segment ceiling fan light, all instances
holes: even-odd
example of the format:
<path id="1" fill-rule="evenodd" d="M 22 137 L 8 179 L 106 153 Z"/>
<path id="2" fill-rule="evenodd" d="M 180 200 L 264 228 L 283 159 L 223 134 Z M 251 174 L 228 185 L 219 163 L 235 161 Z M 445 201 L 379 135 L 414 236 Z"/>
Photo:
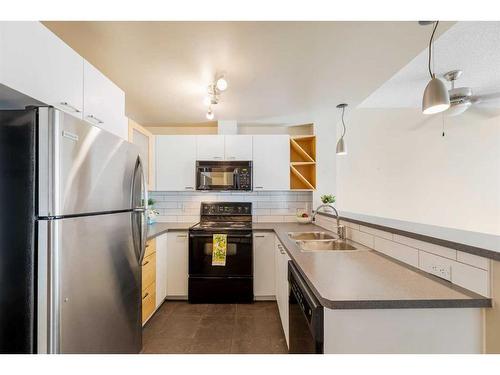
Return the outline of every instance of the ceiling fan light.
<path id="1" fill-rule="evenodd" d="M 450 106 L 450 100 L 448 91 L 446 88 L 444 83 L 438 78 L 435 77 L 430 80 L 425 89 L 423 97 L 422 106 L 422 110 L 423 114 L 435 114 L 447 110 Z"/>
<path id="2" fill-rule="evenodd" d="M 343 137 L 342 137 L 338 140 L 336 148 L 336 154 L 339 155 L 346 155 L 347 153 Z"/>

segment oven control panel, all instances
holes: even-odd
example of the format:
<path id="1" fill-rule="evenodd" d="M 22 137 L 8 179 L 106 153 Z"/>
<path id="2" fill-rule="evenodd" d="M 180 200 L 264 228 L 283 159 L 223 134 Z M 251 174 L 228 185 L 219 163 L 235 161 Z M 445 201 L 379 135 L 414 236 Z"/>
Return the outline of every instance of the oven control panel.
<path id="1" fill-rule="evenodd" d="M 239 215 L 252 215 L 252 202 L 217 202 L 215 203 L 201 203 L 201 216 L 208 215 L 228 216 Z"/>
<path id="2" fill-rule="evenodd" d="M 238 190 L 252 190 L 251 168 L 240 168 L 238 172 L 237 176 L 239 183 Z"/>

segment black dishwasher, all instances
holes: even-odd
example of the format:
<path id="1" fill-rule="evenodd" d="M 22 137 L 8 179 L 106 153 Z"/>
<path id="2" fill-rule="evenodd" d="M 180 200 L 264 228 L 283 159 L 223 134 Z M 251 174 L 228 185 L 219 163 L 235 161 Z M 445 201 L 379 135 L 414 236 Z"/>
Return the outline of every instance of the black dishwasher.
<path id="1" fill-rule="evenodd" d="M 289 353 L 294 354 L 323 354 L 323 308 L 304 281 L 293 262 L 288 262 L 288 279 L 290 288 L 289 301 Z"/>

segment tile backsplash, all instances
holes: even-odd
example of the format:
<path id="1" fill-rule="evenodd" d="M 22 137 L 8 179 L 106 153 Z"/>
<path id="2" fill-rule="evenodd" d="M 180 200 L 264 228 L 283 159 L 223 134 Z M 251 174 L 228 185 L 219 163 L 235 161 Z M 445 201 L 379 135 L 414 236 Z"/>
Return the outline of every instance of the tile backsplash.
<path id="1" fill-rule="evenodd" d="M 275 191 L 271 192 L 175 192 L 150 191 L 150 196 L 155 202 L 154 207 L 159 211 L 158 222 L 199 222 L 200 202 L 252 202 L 254 222 L 286 222 L 295 221 L 296 210 L 299 208 L 311 212 L 312 208 L 312 192 Z"/>

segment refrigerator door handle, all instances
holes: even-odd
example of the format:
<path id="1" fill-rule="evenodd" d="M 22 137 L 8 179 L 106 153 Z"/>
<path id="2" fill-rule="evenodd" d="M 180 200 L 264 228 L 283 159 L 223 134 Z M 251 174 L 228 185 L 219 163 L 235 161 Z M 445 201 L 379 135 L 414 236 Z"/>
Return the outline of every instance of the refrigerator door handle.
<path id="1" fill-rule="evenodd" d="M 143 164 L 140 156 L 138 156 L 134 172 L 132 192 L 132 201 L 135 206 L 137 201 L 140 201 L 140 205 L 133 208 L 134 213 L 138 214 L 140 218 L 140 223 L 139 248 L 139 256 L 138 260 L 139 264 L 143 264 L 142 263 L 146 249 L 147 229 L 147 218 L 148 200 L 148 196 L 147 185 L 143 167 Z M 135 185 L 137 178 L 137 173 L 140 173 L 140 188 L 138 192 Z"/>

